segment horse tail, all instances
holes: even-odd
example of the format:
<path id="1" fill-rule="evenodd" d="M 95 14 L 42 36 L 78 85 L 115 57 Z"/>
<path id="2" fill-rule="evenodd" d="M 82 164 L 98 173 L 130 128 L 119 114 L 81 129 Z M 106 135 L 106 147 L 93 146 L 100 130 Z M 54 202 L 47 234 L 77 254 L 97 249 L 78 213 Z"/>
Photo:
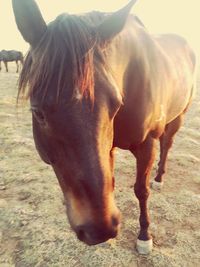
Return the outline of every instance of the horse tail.
<path id="1" fill-rule="evenodd" d="M 198 63 L 199 59 L 198 59 L 197 55 L 194 50 L 191 49 L 190 52 L 190 56 L 193 67 L 193 77 L 192 88 L 191 92 L 192 90 L 192 95 L 191 97 L 192 99 L 195 94 L 197 85 L 197 71 Z"/>
<path id="2" fill-rule="evenodd" d="M 195 52 L 191 47 L 189 51 L 189 56 L 191 61 L 192 69 L 192 79 L 190 95 L 188 103 L 183 113 L 185 113 L 188 109 L 191 104 L 191 103 L 195 97 L 197 85 L 197 81 L 196 76 L 197 78 L 197 72 L 198 60 L 197 56 Z"/>

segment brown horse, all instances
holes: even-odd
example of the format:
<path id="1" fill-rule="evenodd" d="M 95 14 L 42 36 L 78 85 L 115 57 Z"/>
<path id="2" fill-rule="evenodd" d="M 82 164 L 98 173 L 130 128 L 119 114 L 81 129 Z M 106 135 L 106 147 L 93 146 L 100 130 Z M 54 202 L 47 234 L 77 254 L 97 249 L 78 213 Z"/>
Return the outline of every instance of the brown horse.
<path id="1" fill-rule="evenodd" d="M 152 245 L 152 239 L 148 229 L 150 223 L 147 205 L 147 201 L 149 194 L 149 178 L 155 155 L 155 141 L 160 140 L 160 159 L 157 176 L 152 186 L 161 186 L 168 152 L 175 134 L 181 126 L 183 116 L 189 105 L 193 96 L 195 77 L 195 55 L 185 40 L 177 35 L 164 35 L 154 36 L 150 35 L 139 19 L 129 14 L 131 8 L 135 1 L 131 1 L 127 6 L 112 14 L 107 13 L 93 12 L 83 15 L 74 15 L 62 14 L 47 26 L 34 0 L 13 0 L 13 7 L 17 25 L 23 37 L 31 46 L 29 54 L 25 61 L 20 80 L 19 96 L 30 97 L 32 116 L 34 141 L 42 160 L 53 167 L 66 200 L 66 208 L 69 221 L 78 238 L 89 245 L 100 243 L 116 236 L 120 225 L 120 214 L 115 204 L 113 195 L 114 187 L 113 169 L 114 161 L 114 148 L 117 147 L 131 151 L 136 158 L 137 164 L 137 174 L 134 190 L 140 206 L 140 230 L 137 243 L 137 248 L 139 252 L 144 254 L 150 252 Z"/>
<path id="2" fill-rule="evenodd" d="M 16 71 L 18 74 L 19 70 L 19 61 L 22 65 L 23 63 L 23 56 L 22 52 L 14 50 L 3 50 L 1 51 L 0 52 L 0 72 L 1 70 L 1 61 L 3 61 L 5 66 L 6 72 L 8 72 L 8 62 L 12 62 L 15 61 L 16 63 L 17 69 Z"/>

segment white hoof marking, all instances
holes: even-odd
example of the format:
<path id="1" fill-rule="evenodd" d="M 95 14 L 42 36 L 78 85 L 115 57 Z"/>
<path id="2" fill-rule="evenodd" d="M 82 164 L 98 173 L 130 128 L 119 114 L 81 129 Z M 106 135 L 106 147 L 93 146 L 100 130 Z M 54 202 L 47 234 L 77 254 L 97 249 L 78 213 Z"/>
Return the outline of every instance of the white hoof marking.
<path id="1" fill-rule="evenodd" d="M 151 188 L 155 190 L 156 191 L 161 191 L 161 190 L 163 186 L 163 182 L 158 182 L 154 180 L 151 182 Z"/>
<path id="2" fill-rule="evenodd" d="M 152 250 L 153 246 L 153 242 L 152 239 L 145 241 L 137 239 L 136 247 L 139 254 L 146 255 L 144 254 L 149 254 Z"/>

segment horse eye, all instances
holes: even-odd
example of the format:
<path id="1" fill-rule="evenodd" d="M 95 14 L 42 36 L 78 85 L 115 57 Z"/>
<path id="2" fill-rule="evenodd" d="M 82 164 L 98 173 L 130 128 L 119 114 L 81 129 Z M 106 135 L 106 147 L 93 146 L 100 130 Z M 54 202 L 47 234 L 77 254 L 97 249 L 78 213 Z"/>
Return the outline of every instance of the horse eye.
<path id="1" fill-rule="evenodd" d="M 37 120 L 41 123 L 45 123 L 45 119 L 44 115 L 41 111 L 35 110 L 33 110 L 33 114 Z"/>

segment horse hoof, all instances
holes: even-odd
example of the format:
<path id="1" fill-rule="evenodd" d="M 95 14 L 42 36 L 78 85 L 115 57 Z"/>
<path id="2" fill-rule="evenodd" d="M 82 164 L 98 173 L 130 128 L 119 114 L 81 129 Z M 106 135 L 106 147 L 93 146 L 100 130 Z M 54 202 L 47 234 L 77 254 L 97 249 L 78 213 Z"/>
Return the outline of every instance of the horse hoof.
<path id="1" fill-rule="evenodd" d="M 145 255 L 150 253 L 152 251 L 153 245 L 152 239 L 146 241 L 137 239 L 136 247 L 139 254 Z"/>
<path id="2" fill-rule="evenodd" d="M 163 186 L 163 182 L 158 182 L 154 180 L 151 182 L 151 188 L 156 191 L 161 191 L 161 190 Z"/>

